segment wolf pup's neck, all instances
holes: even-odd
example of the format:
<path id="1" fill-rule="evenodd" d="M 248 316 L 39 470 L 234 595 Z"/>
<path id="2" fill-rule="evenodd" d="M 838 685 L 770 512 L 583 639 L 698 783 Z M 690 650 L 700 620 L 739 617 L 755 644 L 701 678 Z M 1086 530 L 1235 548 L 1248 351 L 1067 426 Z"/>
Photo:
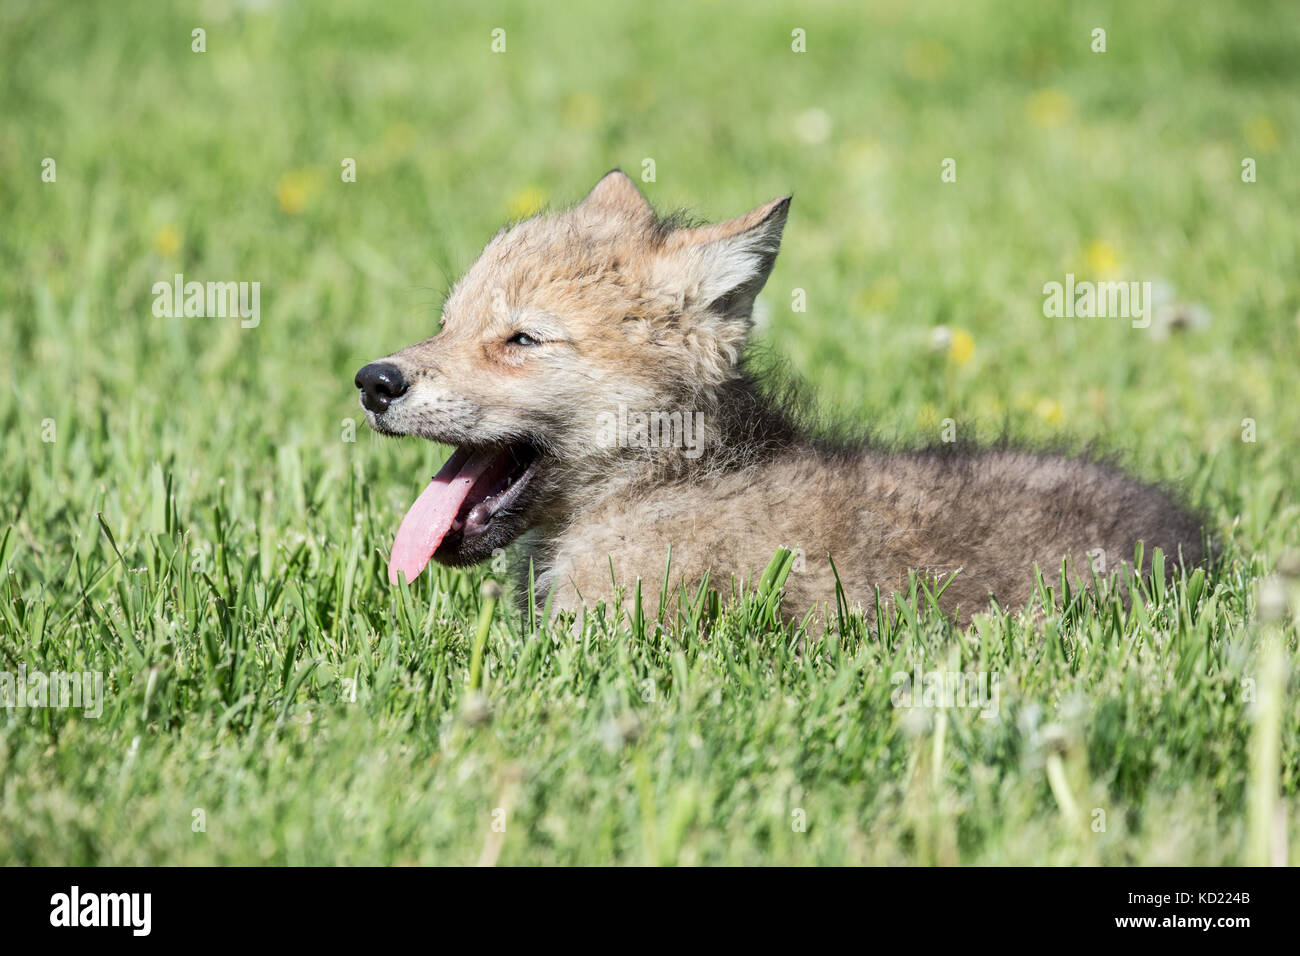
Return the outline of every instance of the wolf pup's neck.
<path id="1" fill-rule="evenodd" d="M 813 443 L 799 423 L 801 403 L 793 386 L 772 391 L 764 387 L 752 372 L 745 370 L 715 388 L 681 399 L 675 408 L 644 412 L 622 408 L 606 415 L 610 443 L 616 446 L 613 454 L 599 461 L 566 468 L 562 484 L 577 493 L 565 495 L 566 501 L 555 518 L 601 506 L 604 502 L 679 482 L 700 484 L 767 462 L 793 450 Z"/>

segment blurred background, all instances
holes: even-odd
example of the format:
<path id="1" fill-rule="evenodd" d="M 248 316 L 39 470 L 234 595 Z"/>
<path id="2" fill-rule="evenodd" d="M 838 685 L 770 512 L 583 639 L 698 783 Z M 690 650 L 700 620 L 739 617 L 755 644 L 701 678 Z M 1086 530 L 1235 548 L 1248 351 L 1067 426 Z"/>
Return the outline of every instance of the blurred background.
<path id="1" fill-rule="evenodd" d="M 782 255 L 760 304 L 758 338 L 789 359 L 833 405 L 894 436 L 936 435 L 945 417 L 984 433 L 1071 434 L 1121 451 L 1144 476 L 1181 482 L 1252 550 L 1276 546 L 1282 493 L 1296 486 L 1300 431 L 1295 375 L 1300 326 L 1297 241 L 1298 26 L 1293 3 L 870 3 L 446 4 L 342 2 L 51 3 L 2 0 L 0 11 L 0 344 L 10 372 L 0 398 L 5 486 L 0 522 L 18 522 L 37 553 L 59 552 L 98 509 L 129 533 L 151 510 L 150 471 L 160 462 L 183 506 L 205 511 L 222 483 L 236 496 L 268 495 L 289 526 L 354 471 L 396 517 L 438 452 L 420 443 L 379 445 L 360 417 L 351 377 L 361 363 L 433 333 L 443 293 L 503 221 L 576 200 L 611 166 L 629 171 L 656 205 L 723 219 L 790 191 L 795 197 Z M 1042 286 L 1065 277 L 1152 281 L 1166 307 L 1149 331 L 1119 319 L 1045 319 Z M 261 322 L 153 316 L 151 286 L 179 272 L 188 280 L 261 282 Z M 1252 158 L 1256 182 L 1242 182 L 1244 159 Z M 941 181 L 950 157 L 957 181 Z"/>

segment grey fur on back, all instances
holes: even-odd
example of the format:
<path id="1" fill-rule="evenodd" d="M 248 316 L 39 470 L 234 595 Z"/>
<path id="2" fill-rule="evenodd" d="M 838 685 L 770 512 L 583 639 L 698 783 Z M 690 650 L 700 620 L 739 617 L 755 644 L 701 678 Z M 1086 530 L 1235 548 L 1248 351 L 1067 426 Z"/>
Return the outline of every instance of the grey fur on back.
<path id="1" fill-rule="evenodd" d="M 800 424 L 800 415 L 777 407 L 754 379 L 745 374 L 720 391 L 711 410 L 710 446 L 694 461 L 656 449 L 636 468 L 609 480 L 612 487 L 540 534 L 529 554 L 538 561 L 543 592 L 553 588 L 560 608 L 613 599 L 612 579 L 630 590 L 638 576 L 644 580 L 643 597 L 653 611 L 671 545 L 671 581 L 691 587 L 708 573 L 713 586 L 726 593 L 733 577 L 739 582 L 756 580 L 778 546 L 801 551 L 802 567 L 787 579 L 783 610 L 792 619 L 836 602 L 835 567 L 846 598 L 873 619 L 877 588 L 884 598 L 907 590 L 910 571 L 950 580 L 939 603 L 963 624 L 994 599 L 1008 609 L 1025 605 L 1033 595 L 1035 564 L 1053 583 L 1064 559 L 1076 584 L 1084 586 L 1132 561 L 1138 540 L 1149 557 L 1156 547 L 1166 552 L 1168 569 L 1203 561 L 1202 523 L 1158 488 L 1138 481 L 1103 461 L 1018 449 L 1006 443 L 984 449 L 965 444 L 898 451 L 867 440 L 826 439 Z"/>

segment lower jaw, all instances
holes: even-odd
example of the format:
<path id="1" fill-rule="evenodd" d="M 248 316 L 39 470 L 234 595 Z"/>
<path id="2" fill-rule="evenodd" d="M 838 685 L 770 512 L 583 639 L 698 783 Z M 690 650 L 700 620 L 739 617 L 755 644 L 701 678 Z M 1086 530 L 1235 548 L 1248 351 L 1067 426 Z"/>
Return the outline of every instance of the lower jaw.
<path id="1" fill-rule="evenodd" d="M 448 535 L 433 554 L 433 560 L 445 566 L 454 567 L 465 567 L 480 563 L 493 557 L 494 552 L 508 545 L 515 536 L 510 534 L 496 534 L 490 523 L 482 532 L 467 539 L 459 531 Z"/>
<path id="2" fill-rule="evenodd" d="M 450 549 L 445 543 L 433 554 L 433 560 L 442 566 L 459 568 L 472 566 L 484 560 L 475 553 L 462 551 L 458 545 Z"/>
<path id="3" fill-rule="evenodd" d="M 464 563 L 460 558 L 461 554 L 468 550 L 473 550 L 472 546 L 474 539 L 469 542 L 470 548 L 467 547 L 461 531 L 452 531 L 445 537 L 433 554 L 433 559 L 445 565 L 456 566 Z"/>
<path id="4" fill-rule="evenodd" d="M 486 523 L 470 530 L 463 526 L 457 530 L 448 533 L 432 556 L 434 561 L 450 567 L 466 567 L 491 559 L 512 543 L 532 525 L 523 516 L 530 512 L 529 503 L 532 495 L 514 500 L 508 506 L 509 512 L 491 517 Z"/>

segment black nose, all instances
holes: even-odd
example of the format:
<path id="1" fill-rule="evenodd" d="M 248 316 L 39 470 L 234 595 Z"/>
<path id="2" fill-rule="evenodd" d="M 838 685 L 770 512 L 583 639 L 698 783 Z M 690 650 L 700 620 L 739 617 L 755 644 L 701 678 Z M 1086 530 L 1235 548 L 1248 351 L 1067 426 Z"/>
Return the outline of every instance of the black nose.
<path id="1" fill-rule="evenodd" d="M 355 384 L 361 393 L 361 404 L 367 409 L 376 413 L 384 412 L 392 402 L 406 392 L 408 385 L 402 373 L 396 366 L 386 363 L 371 363 L 358 371 L 355 378 Z"/>

